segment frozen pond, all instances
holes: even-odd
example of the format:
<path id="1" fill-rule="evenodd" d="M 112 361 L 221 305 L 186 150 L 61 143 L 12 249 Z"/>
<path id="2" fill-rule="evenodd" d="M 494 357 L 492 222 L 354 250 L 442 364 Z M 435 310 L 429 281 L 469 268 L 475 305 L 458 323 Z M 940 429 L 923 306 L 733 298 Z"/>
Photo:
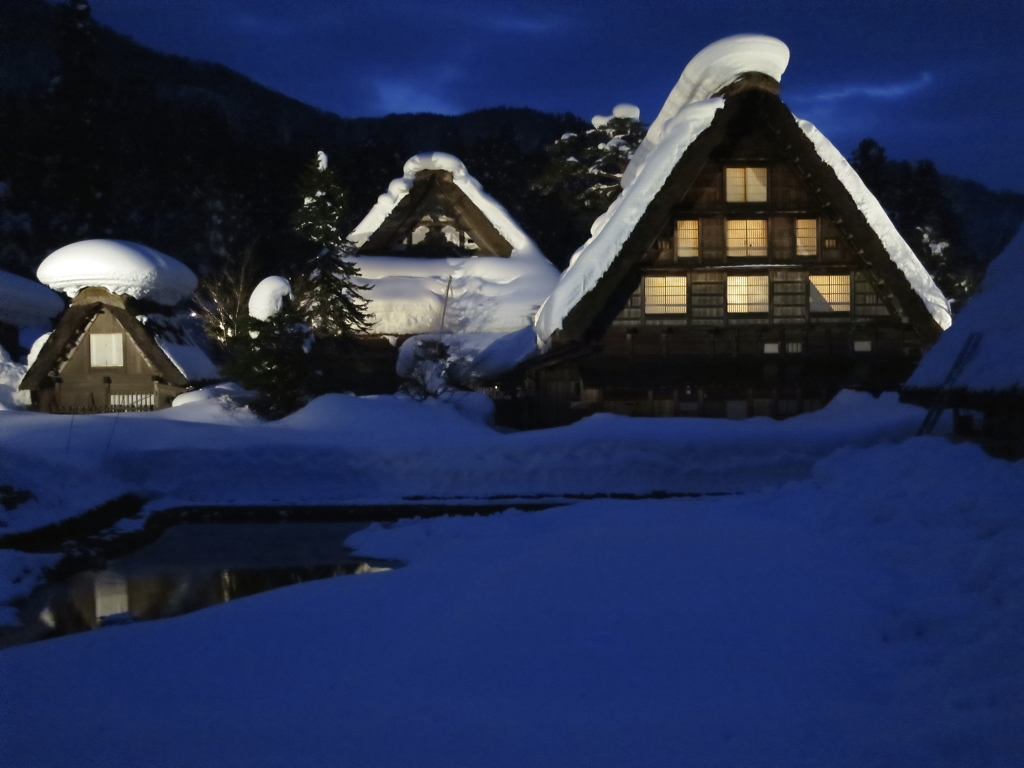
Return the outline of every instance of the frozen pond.
<path id="1" fill-rule="evenodd" d="M 121 559 L 109 561 L 107 569 L 81 572 L 61 583 L 44 585 L 29 598 L 24 609 L 25 626 L 0 637 L 0 645 L 6 646 L 123 623 L 174 616 L 271 589 L 310 580 L 388 570 L 401 563 L 354 557 L 344 541 L 367 523 L 280 523 L 276 524 L 187 524 L 169 528 L 154 542 Z"/>

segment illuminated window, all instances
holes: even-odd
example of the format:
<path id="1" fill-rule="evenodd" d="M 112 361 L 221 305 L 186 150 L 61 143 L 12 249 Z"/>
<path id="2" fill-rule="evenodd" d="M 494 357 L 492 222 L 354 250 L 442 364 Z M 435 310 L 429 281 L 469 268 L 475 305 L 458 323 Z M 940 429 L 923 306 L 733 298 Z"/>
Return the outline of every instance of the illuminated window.
<path id="1" fill-rule="evenodd" d="M 727 256 L 734 257 L 767 257 L 767 221 L 763 220 L 727 220 Z"/>
<path id="2" fill-rule="evenodd" d="M 90 337 L 90 362 L 92 367 L 123 367 L 123 333 L 92 333 Z"/>
<path id="3" fill-rule="evenodd" d="M 795 342 L 786 342 L 785 349 L 788 354 L 798 354 L 803 352 L 803 342 L 799 341 Z"/>
<path id="4" fill-rule="evenodd" d="M 726 168 L 726 202 L 767 202 L 768 173 L 767 168 L 758 168 L 747 167 L 743 168 Z"/>
<path id="5" fill-rule="evenodd" d="M 676 234 L 676 253 L 677 257 L 695 257 L 699 256 L 698 249 L 699 244 L 698 225 L 698 220 L 682 220 L 677 221 Z"/>
<path id="6" fill-rule="evenodd" d="M 780 345 L 776 342 L 769 343 L 764 343 L 763 347 L 765 354 L 778 354 L 780 350 Z"/>
<path id="7" fill-rule="evenodd" d="M 645 294 L 644 309 L 646 314 L 683 314 L 687 312 L 687 278 L 683 276 L 668 276 L 664 277 L 646 276 L 644 280 L 644 290 Z"/>
<path id="8" fill-rule="evenodd" d="M 809 277 L 810 283 L 810 308 L 811 312 L 825 313 L 830 312 L 850 312 L 850 275 L 812 275 Z"/>
<path id="9" fill-rule="evenodd" d="M 869 340 L 855 340 L 853 345 L 854 349 L 854 352 L 872 352 L 872 342 Z"/>
<path id="10" fill-rule="evenodd" d="M 817 219 L 798 219 L 796 222 L 796 256 L 812 256 L 817 255 Z"/>
<path id="11" fill-rule="evenodd" d="M 767 313 L 769 309 L 769 284 L 767 275 L 755 275 L 751 276 L 727 276 L 727 309 L 729 313 Z"/>

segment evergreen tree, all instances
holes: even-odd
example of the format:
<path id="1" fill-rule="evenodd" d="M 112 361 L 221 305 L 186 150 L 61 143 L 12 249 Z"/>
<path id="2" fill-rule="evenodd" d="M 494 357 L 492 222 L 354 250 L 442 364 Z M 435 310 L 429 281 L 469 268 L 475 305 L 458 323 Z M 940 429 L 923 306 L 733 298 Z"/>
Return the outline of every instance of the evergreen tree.
<path id="1" fill-rule="evenodd" d="M 319 248 L 309 263 L 309 269 L 296 284 L 296 305 L 317 338 L 344 337 L 368 331 L 371 325 L 368 318 L 367 303 L 361 293 L 370 289 L 357 285 L 355 280 L 360 274 L 357 266 L 347 257 L 355 253 L 355 246 L 347 239 L 342 223 L 347 203 L 346 196 L 328 162 L 326 154 L 322 150 L 301 175 L 299 190 L 303 202 L 292 220 L 295 230 Z"/>
<path id="2" fill-rule="evenodd" d="M 309 330 L 294 303 L 286 297 L 280 310 L 265 321 L 254 318 L 245 313 L 237 320 L 236 333 L 228 340 L 229 362 L 221 368 L 223 374 L 246 388 L 259 392 L 257 398 L 250 407 L 263 418 L 276 419 L 290 414 L 306 403 L 309 382 L 313 374 L 309 351 L 310 341 Z"/>
<path id="3" fill-rule="evenodd" d="M 629 105 L 618 105 L 612 117 L 596 116 L 592 119 L 593 128 L 582 133 L 567 133 L 546 148 L 550 161 L 547 167 L 531 186 L 543 195 L 556 195 L 565 206 L 577 212 L 586 223 L 587 229 L 595 218 L 605 212 L 621 191 L 621 177 L 632 156 L 646 134 L 646 129 L 639 120 L 639 111 Z"/>

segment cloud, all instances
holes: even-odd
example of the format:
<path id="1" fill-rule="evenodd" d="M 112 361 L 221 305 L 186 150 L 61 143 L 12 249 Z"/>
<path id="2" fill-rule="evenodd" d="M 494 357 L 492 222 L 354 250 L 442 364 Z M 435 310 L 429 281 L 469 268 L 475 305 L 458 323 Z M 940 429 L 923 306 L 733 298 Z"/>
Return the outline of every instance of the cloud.
<path id="1" fill-rule="evenodd" d="M 830 90 L 822 91 L 795 100 L 802 101 L 835 102 L 851 98 L 867 98 L 885 100 L 899 99 L 927 88 L 931 85 L 934 79 L 930 72 L 923 72 L 919 77 L 913 80 L 882 85 L 852 84 Z"/>

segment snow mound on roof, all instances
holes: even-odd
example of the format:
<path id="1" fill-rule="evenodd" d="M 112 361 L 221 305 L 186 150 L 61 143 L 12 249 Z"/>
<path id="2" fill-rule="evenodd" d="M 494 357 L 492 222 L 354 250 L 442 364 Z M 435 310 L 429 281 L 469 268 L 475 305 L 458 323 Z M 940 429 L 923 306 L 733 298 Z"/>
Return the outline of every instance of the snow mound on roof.
<path id="1" fill-rule="evenodd" d="M 982 289 L 961 311 L 950 329 L 943 334 L 935 345 L 924 357 L 906 386 L 910 388 L 928 388 L 940 386 L 944 381 L 969 335 L 976 332 L 983 333 L 978 347 L 953 387 L 979 391 L 993 391 L 1017 388 L 1024 389 L 1024 323 L 1020 311 L 1020 298 L 1024 293 L 1024 227 L 1004 251 L 989 265 Z"/>
<path id="2" fill-rule="evenodd" d="M 890 258 L 904 274 L 913 289 L 924 302 L 934 320 L 944 329 L 951 327 L 952 317 L 948 301 L 910 247 L 899 233 L 880 204 L 849 163 L 830 141 L 808 121 L 797 119 L 798 124 L 804 133 L 812 142 L 819 157 L 830 166 L 853 199 L 882 243 Z"/>
<path id="3" fill-rule="evenodd" d="M 0 322 L 20 327 L 44 324 L 64 309 L 64 303 L 56 293 L 40 283 L 0 270 Z"/>
<path id="4" fill-rule="evenodd" d="M 365 294 L 373 323 L 373 333 L 398 336 L 442 332 L 452 333 L 507 333 L 530 325 L 533 316 L 558 281 L 559 271 L 545 258 L 457 257 L 434 259 L 397 256 L 363 256 L 351 259 L 361 271 L 360 284 L 373 288 Z"/>
<path id="5" fill-rule="evenodd" d="M 387 218 L 398 204 L 411 190 L 417 173 L 428 170 L 448 171 L 452 174 L 454 183 L 480 210 L 500 234 L 512 247 L 512 258 L 529 258 L 546 259 L 533 241 L 521 228 L 503 206 L 483 191 L 482 185 L 469 173 L 460 159 L 447 153 L 434 152 L 415 155 L 404 164 L 403 177 L 391 181 L 386 193 L 382 195 L 364 218 L 349 235 L 349 240 L 358 246 L 362 246 Z"/>
<path id="6" fill-rule="evenodd" d="M 649 156 L 665 137 L 667 126 L 685 106 L 711 98 L 743 75 L 754 72 L 761 73 L 780 81 L 788 65 L 790 53 L 785 43 L 773 37 L 754 34 L 742 34 L 721 39 L 706 47 L 693 57 L 684 70 L 679 79 L 622 176 L 621 184 L 625 188 L 636 178 Z"/>
<path id="7" fill-rule="evenodd" d="M 664 140 L 653 147 L 643 170 L 592 226 L 592 235 L 574 255 L 558 283 L 537 314 L 535 321 L 538 337 L 546 342 L 554 332 L 560 329 L 566 316 L 581 298 L 593 288 L 617 256 L 626 240 L 689 146 L 711 123 L 716 113 L 724 104 L 724 99 L 716 98 L 691 104 L 680 110 L 664 127 Z"/>
<path id="8" fill-rule="evenodd" d="M 292 298 L 292 290 L 289 282 L 286 278 L 279 276 L 270 276 L 262 280 L 254 289 L 249 300 L 248 307 L 250 316 L 258 320 L 267 321 L 281 310 L 285 297 Z"/>
<path id="9" fill-rule="evenodd" d="M 50 254 L 40 265 L 36 274 L 41 282 L 74 298 L 84 288 L 92 286 L 105 288 L 113 293 L 173 306 L 193 292 L 198 284 L 196 276 L 187 266 L 173 258 L 147 246 L 126 241 L 97 239 L 82 241 L 65 246 Z"/>

